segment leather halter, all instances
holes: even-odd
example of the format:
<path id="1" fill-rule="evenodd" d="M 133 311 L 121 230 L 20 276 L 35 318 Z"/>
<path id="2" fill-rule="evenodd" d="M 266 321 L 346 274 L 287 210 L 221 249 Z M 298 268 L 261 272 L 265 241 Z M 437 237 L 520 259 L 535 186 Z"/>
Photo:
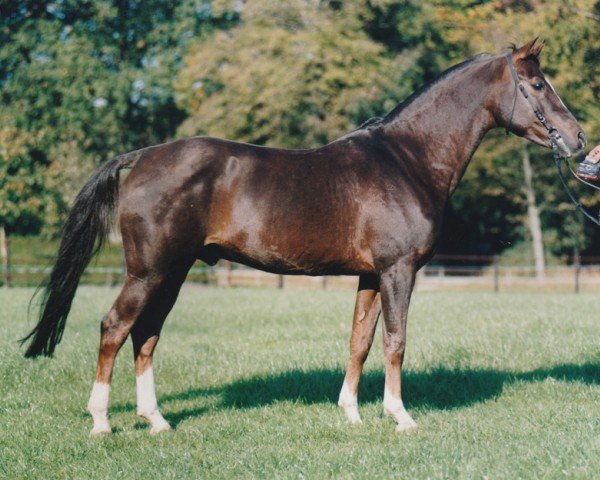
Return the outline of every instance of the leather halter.
<path id="1" fill-rule="evenodd" d="M 570 199 L 581 212 L 596 225 L 600 227 L 600 210 L 597 217 L 591 214 L 576 197 L 568 185 L 563 172 L 562 165 L 566 164 L 568 169 L 577 180 L 597 190 L 600 190 L 598 186 L 592 184 L 578 177 L 572 168 L 567 158 L 561 155 L 558 147 L 558 143 L 562 138 L 557 129 L 551 126 L 540 110 L 532 101 L 523 84 L 521 83 L 513 63 L 510 53 L 506 53 L 505 58 L 514 81 L 515 88 L 514 93 L 511 112 L 506 130 L 508 136 L 511 126 L 519 90 L 531 107 L 539 122 L 543 125 L 547 132 L 550 140 L 554 158 L 556 164 L 560 179 Z"/>
<path id="2" fill-rule="evenodd" d="M 538 120 L 548 132 L 548 136 L 557 143 L 562 138 L 556 128 L 552 127 L 536 105 L 532 101 L 523 84 L 521 83 L 513 63 L 510 53 L 506 53 L 505 56 L 507 62 L 514 81 L 515 87 L 512 108 L 508 124 L 506 128 L 506 134 L 508 135 L 511 126 L 517 99 L 518 91 L 522 93 L 524 97 L 531 107 Z"/>

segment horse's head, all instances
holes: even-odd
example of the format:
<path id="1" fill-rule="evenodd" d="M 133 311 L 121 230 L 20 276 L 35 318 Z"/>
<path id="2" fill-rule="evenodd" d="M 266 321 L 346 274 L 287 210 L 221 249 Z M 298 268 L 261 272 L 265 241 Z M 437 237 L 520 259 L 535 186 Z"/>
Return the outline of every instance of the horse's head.
<path id="1" fill-rule="evenodd" d="M 497 108 L 499 123 L 512 132 L 542 146 L 552 147 L 553 136 L 561 156 L 568 157 L 585 148 L 586 140 L 582 128 L 564 104 L 551 84 L 546 78 L 540 68 L 538 57 L 544 46 L 544 42 L 536 39 L 506 55 L 504 62 L 504 73 L 500 82 Z"/>

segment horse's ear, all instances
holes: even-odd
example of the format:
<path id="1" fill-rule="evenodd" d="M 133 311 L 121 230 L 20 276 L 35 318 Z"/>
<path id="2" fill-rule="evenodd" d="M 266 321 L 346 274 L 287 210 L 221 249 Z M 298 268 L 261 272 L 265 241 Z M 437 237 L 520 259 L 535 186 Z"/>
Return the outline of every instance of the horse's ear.
<path id="1" fill-rule="evenodd" d="M 514 51 L 513 56 L 515 60 L 524 60 L 532 57 L 537 58 L 543 49 L 545 45 L 545 41 L 538 36 Z"/>

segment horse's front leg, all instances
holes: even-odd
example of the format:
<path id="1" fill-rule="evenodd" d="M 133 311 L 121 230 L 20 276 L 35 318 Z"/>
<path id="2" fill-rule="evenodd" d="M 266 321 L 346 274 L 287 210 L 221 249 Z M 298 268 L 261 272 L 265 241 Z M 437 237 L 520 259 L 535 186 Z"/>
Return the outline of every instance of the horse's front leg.
<path id="1" fill-rule="evenodd" d="M 376 275 L 364 275 L 360 277 L 355 306 L 350 345 L 350 358 L 343 385 L 339 397 L 338 405 L 343 408 L 345 414 L 351 423 L 361 423 L 357 399 L 359 383 L 364 364 L 370 349 L 381 308 L 379 289 L 379 281 Z"/>
<path id="2" fill-rule="evenodd" d="M 384 271 L 380 276 L 380 286 L 384 319 L 383 326 L 383 346 L 385 358 L 385 386 L 383 406 L 385 413 L 393 418 L 397 424 L 396 431 L 400 432 L 416 428 L 416 424 L 407 412 L 404 407 L 401 395 L 401 372 L 405 349 L 407 317 L 410 300 L 415 280 L 416 268 L 413 262 L 407 259 L 403 259 Z"/>

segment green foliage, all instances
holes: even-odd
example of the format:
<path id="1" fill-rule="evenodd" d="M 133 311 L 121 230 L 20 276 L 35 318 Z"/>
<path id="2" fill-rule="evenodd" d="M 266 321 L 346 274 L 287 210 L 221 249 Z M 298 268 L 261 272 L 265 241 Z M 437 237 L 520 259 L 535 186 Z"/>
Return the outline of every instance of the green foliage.
<path id="1" fill-rule="evenodd" d="M 500 257 L 500 265 L 508 267 L 514 266 L 517 267 L 521 267 L 525 265 L 534 265 L 535 261 L 531 241 L 519 241 L 503 251 Z M 554 256 L 550 250 L 545 252 L 545 262 L 546 266 L 562 266 L 566 263 L 566 259 Z"/>
<path id="2" fill-rule="evenodd" d="M 34 140 L 6 122 L 0 129 L 0 224 L 10 233 L 24 231 L 37 228 L 41 220 L 41 215 L 43 211 L 43 196 L 44 192 L 43 183 L 35 157 Z M 2 124 L 3 117 L 0 115 L 0 124 Z"/>
<path id="3" fill-rule="evenodd" d="M 186 135 L 202 133 L 262 144 L 292 147 L 317 146 L 342 135 L 371 116 L 384 114 L 421 84 L 442 70 L 449 54 L 440 36 L 441 26 L 436 24 L 432 11 L 418 2 L 322 2 L 297 0 L 283 3 L 255 0 L 244 5 L 239 25 L 196 44 L 191 50 L 177 85 L 180 103 L 190 115 L 179 131 Z"/>
<path id="4" fill-rule="evenodd" d="M 19 1 L 3 5 L 3 14 L 0 20 L 0 81 L 2 100 L 0 107 L 0 118 L 8 118 L 21 135 L 35 139 L 36 154 L 44 168 L 37 173 L 44 177 L 48 195 L 46 226 L 55 231 L 62 222 L 65 211 L 64 205 L 71 202 L 86 176 L 100 163 L 117 154 L 163 141 L 171 135 L 183 118 L 183 114 L 174 102 L 171 80 L 179 64 L 186 41 L 217 24 L 234 21 L 234 14 L 191 1 L 175 4 L 166 0 L 133 1 L 109 1 L 105 0 L 78 2 L 63 0 L 59 1 L 31 2 Z M 10 143 L 12 139 L 5 137 L 4 141 Z"/>
<path id="5" fill-rule="evenodd" d="M 293 147 L 319 145 L 346 132 L 366 115 L 383 112 L 381 102 L 393 87 L 391 77 L 380 72 L 393 70 L 393 61 L 384 56 L 384 48 L 367 37 L 356 20 L 347 16 L 344 9 L 336 10 L 318 2 L 295 1 L 282 3 L 266 1 L 253 1 L 243 8 L 241 24 L 225 32 L 221 32 L 193 47 L 178 81 L 179 99 L 190 115 L 179 131 L 187 135 L 203 133 L 257 143 Z"/>
<path id="6" fill-rule="evenodd" d="M 597 34 L 600 18 L 600 3 L 596 0 L 501 1 L 331 0 L 291 0 L 283 3 L 266 0 L 146 0 L 62 0 L 0 2 L 0 123 L 3 127 L 0 149 L 11 154 L 0 167 L 0 218 L 18 232 L 57 234 L 72 200 L 93 168 L 117 154 L 182 136 L 203 133 L 255 143 L 290 147 L 315 147 L 340 136 L 372 116 L 385 114 L 397 103 L 452 64 L 481 51 L 499 52 L 512 42 L 520 44 L 540 33 L 549 44 L 542 56 L 542 66 L 569 107 L 583 123 L 592 145 L 600 142 L 600 38 Z M 496 253 L 527 237 L 520 159 L 522 143 L 492 134 L 480 148 L 452 202 L 442 249 L 447 252 Z M 588 254 L 600 254 L 600 231 L 575 213 L 559 184 L 549 154 L 538 148 L 531 149 L 535 189 L 541 212 L 545 240 L 551 252 L 562 257 L 577 248 Z M 586 206 L 599 205 L 600 196 L 580 191 Z"/>

